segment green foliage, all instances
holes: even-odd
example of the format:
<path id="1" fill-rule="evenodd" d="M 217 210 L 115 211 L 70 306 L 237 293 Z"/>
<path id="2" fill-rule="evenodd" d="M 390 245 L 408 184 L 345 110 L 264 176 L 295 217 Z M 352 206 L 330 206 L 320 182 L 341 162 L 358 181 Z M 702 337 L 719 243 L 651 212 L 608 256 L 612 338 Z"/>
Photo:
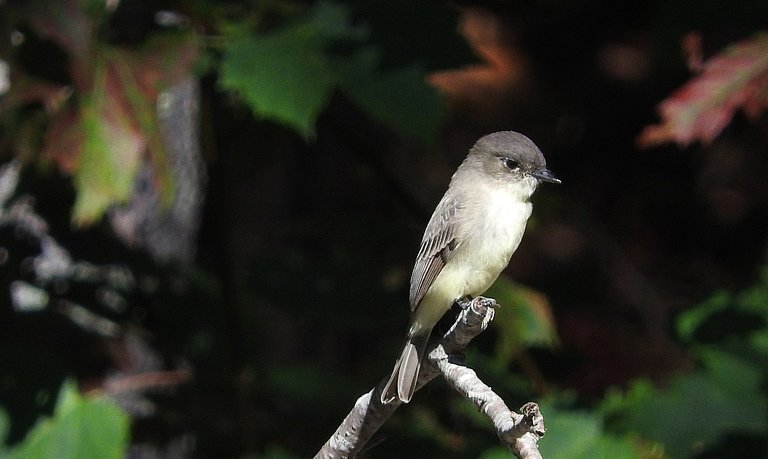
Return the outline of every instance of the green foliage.
<path id="1" fill-rule="evenodd" d="M 4 446 L 7 440 L 10 430 L 10 418 L 6 412 L 6 411 L 0 408 L 0 457 L 5 457 L 5 450 Z"/>
<path id="2" fill-rule="evenodd" d="M 110 95 L 107 89 L 107 63 L 100 59 L 95 64 L 94 90 L 82 97 L 80 126 L 83 133 L 83 141 L 74 179 L 78 192 L 73 212 L 73 221 L 80 223 L 88 223 L 101 216 L 110 204 L 125 202 L 131 194 L 143 147 L 141 135 L 132 128 L 125 114 L 120 112 L 120 107 Z"/>
<path id="3" fill-rule="evenodd" d="M 77 0 L 49 1 L 37 0 L 20 7 L 19 24 L 13 25 L 24 30 L 27 26 L 39 38 L 51 40 L 68 59 L 68 66 L 48 70 L 53 74 L 62 73 L 66 83 L 30 75 L 25 65 L 24 47 L 13 48 L 15 52 L 0 57 L 9 62 L 14 78 L 0 108 L 0 119 L 11 134 L 17 136 L 14 154 L 40 157 L 57 165 L 61 171 L 72 176 L 77 194 L 71 220 L 79 226 L 96 222 L 110 206 L 126 202 L 132 194 L 136 174 L 144 159 L 148 159 L 153 171 L 158 194 L 166 202 L 170 201 L 173 179 L 170 175 L 157 117 L 156 104 L 160 92 L 189 75 L 198 56 L 199 42 L 195 33 L 166 31 L 152 35 L 139 47 L 118 46 L 108 43 L 100 36 L 98 24 L 106 21 L 110 13 L 103 3 Z M 30 105 L 41 111 L 28 110 Z"/>
<path id="4" fill-rule="evenodd" d="M 548 432 L 540 442 L 540 450 L 545 458 L 689 458 L 712 451 L 734 436 L 762 438 L 768 433 L 768 392 L 765 385 L 768 379 L 768 276 L 767 271 L 755 286 L 740 293 L 718 292 L 700 305 L 685 312 L 677 319 L 677 329 L 698 363 L 697 370 L 675 377 L 660 387 L 646 380 L 633 381 L 625 391 L 614 390 L 592 411 L 570 408 L 574 403 L 566 401 L 545 401 L 540 403 Z M 503 320 L 497 349 L 500 354 L 509 354 L 525 345 L 541 343 L 537 336 L 546 336 L 551 323 L 542 319 L 525 322 L 523 311 L 541 311 L 542 301 L 535 293 L 501 279 L 490 293 L 502 304 L 495 321 Z M 508 450 L 496 447 L 484 452 L 483 458 L 508 457 Z M 728 444 L 728 451 L 739 451 L 740 443 Z M 756 452 L 744 445 L 746 457 Z M 522 323 L 534 330 L 530 336 Z M 483 420 L 477 416 L 469 418 L 479 423 Z M 515 334 L 521 334 L 517 341 L 510 341 Z M 504 309 L 515 311 L 503 316 Z"/>
<path id="5" fill-rule="evenodd" d="M 129 424 L 128 417 L 112 402 L 104 398 L 96 397 L 82 397 L 72 383 L 65 383 L 61 389 L 53 417 L 40 420 L 27 435 L 23 442 L 13 448 L 6 450 L 0 449 L 0 456 L 4 459 L 89 459 L 117 459 L 123 457 L 128 440 Z M 4 439 L 8 430 L 8 420 L 4 413 L 0 411 L 0 440 Z"/>
<path id="6" fill-rule="evenodd" d="M 674 378 L 661 389 L 644 380 L 635 381 L 625 393 L 615 392 L 608 395 L 601 409 L 616 429 L 634 432 L 644 437 L 663 444 L 668 456 L 676 458 L 691 457 L 712 447 L 730 434 L 764 436 L 768 431 L 768 392 L 765 385 L 768 380 L 768 349 L 765 345 L 768 328 L 768 275 L 764 275 L 759 284 L 738 295 L 719 291 L 701 305 L 682 314 L 677 324 L 681 337 L 688 341 L 699 362 L 699 367 L 696 371 Z M 747 320 L 738 320 L 739 314 L 747 314 Z M 729 320 L 723 320 L 724 314 L 728 314 Z"/>
<path id="7" fill-rule="evenodd" d="M 680 316 L 677 322 L 677 330 L 680 337 L 686 342 L 693 345 L 717 342 L 724 343 L 746 342 L 755 347 L 759 354 L 764 356 L 768 355 L 768 350 L 763 346 L 768 336 L 768 268 L 763 273 L 759 282 L 751 288 L 736 294 L 725 291 L 717 292 L 700 305 L 687 311 Z"/>
<path id="8" fill-rule="evenodd" d="M 368 33 L 364 28 L 352 26 L 346 6 L 319 1 L 307 17 L 269 33 L 242 36 L 239 32 L 225 40 L 219 83 L 222 88 L 238 93 L 257 115 L 276 121 L 296 130 L 307 139 L 313 137 L 315 122 L 336 88 L 340 88 L 356 103 L 374 118 L 400 131 L 425 141 L 434 141 L 437 135 L 443 109 L 438 93 L 424 82 L 425 71 L 417 65 L 410 65 L 383 73 L 379 71 L 379 58 L 375 49 L 364 44 Z"/>
<path id="9" fill-rule="evenodd" d="M 499 362 L 508 362 L 521 348 L 536 346 L 551 348 L 557 345 L 557 337 L 553 315 L 549 303 L 542 294 L 515 282 L 502 275 L 485 295 L 497 300 L 500 306 L 496 311 L 493 325 L 499 335 L 494 355 Z"/>
<path id="10" fill-rule="evenodd" d="M 680 458 L 689 457 L 712 446 L 724 435 L 734 432 L 760 434 L 766 431 L 765 415 L 768 405 L 765 394 L 761 394 L 757 369 L 724 354 L 709 356 L 721 368 L 707 367 L 702 371 L 680 377 L 670 382 L 668 387 L 659 390 L 644 380 L 635 382 L 625 394 L 613 394 L 605 401 L 605 408 L 610 417 L 617 417 L 617 424 L 628 430 L 663 444 L 670 457 Z M 731 370 L 731 373 L 718 373 L 723 370 Z"/>
<path id="11" fill-rule="evenodd" d="M 72 177 L 77 194 L 71 221 L 80 226 L 96 222 L 109 207 L 126 202 L 131 196 L 137 171 L 145 159 L 152 167 L 158 194 L 167 203 L 172 197 L 173 183 L 158 125 L 156 105 L 160 91 L 193 73 L 200 54 L 200 36 L 195 30 L 152 32 L 139 46 L 116 46 L 101 36 L 101 26 L 109 22 L 112 11 L 99 2 L 69 0 L 28 2 L 18 14 L 19 28 L 30 27 L 36 35 L 53 43 L 70 59 L 67 67 L 51 71 L 63 74 L 67 84 L 26 74 L 25 56 L 1 55 L 12 67 L 14 80 L 0 110 L 7 132 L 14 134 L 14 155 L 44 158 Z M 341 91 L 368 116 L 400 132 L 426 142 L 435 142 L 445 109 L 437 92 L 424 81 L 425 69 L 419 58 L 404 59 L 405 64 L 381 71 L 379 52 L 371 43 L 368 29 L 354 24 L 347 6 L 320 1 L 304 16 L 290 20 L 284 16 L 295 13 L 296 7 L 277 11 L 282 26 L 252 34 L 244 32 L 262 25 L 251 17 L 241 23 L 228 18 L 219 25 L 222 59 L 208 69 L 219 72 L 219 87 L 237 93 L 255 114 L 290 127 L 307 139 L 314 137 L 316 120 L 336 91 Z M 28 104 L 38 104 L 46 109 L 26 116 Z M 409 46 L 398 50 L 404 56 L 416 55 Z M 252 7 L 258 16 L 271 6 Z"/>
<path id="12" fill-rule="evenodd" d="M 615 436 L 605 432 L 603 421 L 599 415 L 584 411 L 568 411 L 559 409 L 552 405 L 542 405 L 542 411 L 545 416 L 547 429 L 551 434 L 544 437 L 540 442 L 540 450 L 543 456 L 549 459 L 576 459 L 580 458 L 631 459 L 638 457 L 638 452 L 629 439 Z"/>
<path id="13" fill-rule="evenodd" d="M 321 25 L 311 20 L 261 36 L 248 36 L 234 39 L 226 45 L 221 68 L 220 84 L 225 89 L 239 92 L 255 113 L 282 123 L 295 129 L 305 137 L 313 136 L 315 119 L 326 104 L 334 87 L 335 79 L 324 52 L 324 47 L 329 39 Z"/>
<path id="14" fill-rule="evenodd" d="M 348 65 L 339 67 L 340 85 L 347 95 L 361 107 L 365 108 L 371 116 L 396 129 L 424 142 L 434 143 L 443 119 L 442 112 L 442 104 L 437 92 L 426 84 L 424 80 L 425 70 L 419 64 L 413 64 L 383 73 L 377 72 L 376 53 L 371 48 L 360 52 L 357 59 Z"/>
<path id="15" fill-rule="evenodd" d="M 645 458 L 658 457 L 653 455 L 650 450 L 644 451 L 630 438 L 613 435 L 605 431 L 602 418 L 597 414 L 586 411 L 561 410 L 554 405 L 544 404 L 542 409 L 545 416 L 547 429 L 550 433 L 542 438 L 539 443 L 539 449 L 543 457 L 551 459 L 637 459 L 643 452 Z M 505 448 L 497 446 L 486 451 L 479 457 L 483 459 L 493 459 L 510 458 L 509 451 Z"/>

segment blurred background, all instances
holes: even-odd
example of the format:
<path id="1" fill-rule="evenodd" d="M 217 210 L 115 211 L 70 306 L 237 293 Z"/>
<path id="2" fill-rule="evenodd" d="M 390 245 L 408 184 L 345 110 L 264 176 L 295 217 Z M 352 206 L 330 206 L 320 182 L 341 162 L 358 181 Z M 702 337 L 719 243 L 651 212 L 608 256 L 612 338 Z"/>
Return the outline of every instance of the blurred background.
<path id="1" fill-rule="evenodd" d="M 360 396 L 390 373 L 408 323 L 407 283 L 423 230 L 456 167 L 478 137 L 499 130 L 519 130 L 537 143 L 563 184 L 538 189 L 526 237 L 490 294 L 502 304 L 493 325 L 469 346 L 465 361 L 515 409 L 529 400 L 541 405 L 548 431 L 539 444 L 545 458 L 704 458 L 768 456 L 768 139 L 768 37 L 768 2 L 701 1 L 299 1 L 0 0 L 0 351 L 0 457 L 299 458 L 315 454 Z M 397 411 L 370 443 L 363 457 L 507 457 L 486 420 L 438 378 Z M 448 314 L 436 331 L 445 332 L 455 316 Z"/>

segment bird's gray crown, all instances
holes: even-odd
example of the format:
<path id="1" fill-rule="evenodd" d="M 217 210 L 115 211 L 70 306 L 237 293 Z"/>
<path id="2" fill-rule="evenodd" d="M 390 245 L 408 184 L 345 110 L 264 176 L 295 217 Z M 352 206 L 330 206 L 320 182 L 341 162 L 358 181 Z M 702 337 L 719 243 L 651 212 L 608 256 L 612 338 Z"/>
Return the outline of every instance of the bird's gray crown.
<path id="1" fill-rule="evenodd" d="M 485 136 L 481 138 L 476 142 L 471 151 L 474 154 L 488 156 L 503 156 L 512 158 L 522 163 L 526 163 L 537 168 L 541 168 L 546 166 L 546 162 L 542 153 L 535 143 L 524 135 L 514 131 L 500 131 Z"/>

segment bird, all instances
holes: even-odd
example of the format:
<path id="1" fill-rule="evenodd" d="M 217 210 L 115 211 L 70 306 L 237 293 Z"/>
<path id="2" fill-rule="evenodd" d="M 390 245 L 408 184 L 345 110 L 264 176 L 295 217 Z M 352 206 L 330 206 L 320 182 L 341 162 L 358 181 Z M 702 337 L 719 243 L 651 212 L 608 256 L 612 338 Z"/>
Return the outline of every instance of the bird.
<path id="1" fill-rule="evenodd" d="M 409 297 L 411 317 L 406 343 L 380 396 L 381 403 L 409 402 L 414 393 L 419 372 L 432 329 L 455 302 L 465 301 L 482 294 L 493 284 L 520 244 L 532 207 L 530 198 L 541 182 L 561 183 L 547 167 L 545 159 L 537 145 L 523 134 L 513 131 L 500 131 L 483 136 L 476 142 L 451 178 L 449 187 L 436 207 L 426 227 L 411 275 Z"/>

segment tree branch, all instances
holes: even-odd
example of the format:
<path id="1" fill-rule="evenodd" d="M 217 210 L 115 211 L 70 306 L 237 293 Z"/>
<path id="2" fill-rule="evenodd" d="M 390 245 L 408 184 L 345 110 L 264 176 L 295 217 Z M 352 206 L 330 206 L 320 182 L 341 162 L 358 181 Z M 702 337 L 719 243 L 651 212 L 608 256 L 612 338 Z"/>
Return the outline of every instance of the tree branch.
<path id="1" fill-rule="evenodd" d="M 469 306 L 460 313 L 452 327 L 437 344 L 432 346 L 419 374 L 416 391 L 440 374 L 458 391 L 467 398 L 492 421 L 502 443 L 508 446 L 513 453 L 522 459 L 541 459 L 536 443 L 545 431 L 543 419 L 537 404 L 530 402 L 521 407 L 522 415 L 511 411 L 500 397 L 479 379 L 473 370 L 455 362 L 468 343 L 488 327 L 494 316 L 495 300 L 479 297 L 472 300 Z M 354 457 L 360 453 L 367 442 L 398 407 L 400 403 L 381 404 L 379 396 L 388 378 L 384 378 L 376 387 L 358 399 L 350 413 L 316 455 L 314 459 L 337 459 Z"/>

